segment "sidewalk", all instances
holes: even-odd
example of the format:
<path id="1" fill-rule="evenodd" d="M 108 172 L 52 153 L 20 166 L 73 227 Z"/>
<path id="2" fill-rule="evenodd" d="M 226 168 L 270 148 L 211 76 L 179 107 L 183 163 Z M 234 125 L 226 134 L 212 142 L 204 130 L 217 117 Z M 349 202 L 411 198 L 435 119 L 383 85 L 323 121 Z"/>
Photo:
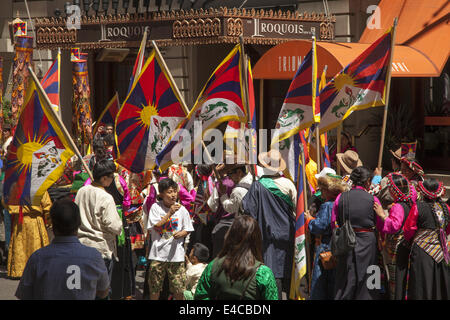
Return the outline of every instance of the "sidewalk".
<path id="1" fill-rule="evenodd" d="M 15 298 L 15 294 L 18 284 L 19 284 L 19 280 L 13 280 L 7 279 L 6 274 L 7 274 L 6 267 L 1 266 L 3 267 L 0 267 L 0 300 L 17 300 L 16 296 Z"/>

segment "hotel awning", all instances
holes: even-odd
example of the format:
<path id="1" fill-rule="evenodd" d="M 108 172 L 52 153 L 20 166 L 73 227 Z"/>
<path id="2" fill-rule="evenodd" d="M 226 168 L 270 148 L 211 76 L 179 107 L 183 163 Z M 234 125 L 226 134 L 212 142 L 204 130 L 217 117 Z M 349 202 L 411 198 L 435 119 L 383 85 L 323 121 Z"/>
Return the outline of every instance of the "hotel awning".
<path id="1" fill-rule="evenodd" d="M 358 43 L 347 43 L 317 42 L 318 73 L 322 72 L 324 65 L 328 65 L 327 78 L 332 77 L 365 50 L 392 26 L 394 17 L 398 17 L 398 22 L 392 68 L 392 77 L 436 77 L 440 75 L 448 59 L 450 51 L 450 43 L 449 39 L 450 29 L 450 0 L 434 0 L 430 1 L 416 0 L 381 0 L 379 4 L 381 22 L 380 29 L 365 29 Z M 253 69 L 253 75 L 255 79 L 292 79 L 303 58 L 311 48 L 311 41 L 304 40 L 283 43 L 276 46 L 267 51 L 258 61 Z"/>
<path id="2" fill-rule="evenodd" d="M 311 41 L 307 40 L 301 40 L 297 41 L 291 41 L 280 44 L 270 49 L 261 57 L 253 68 L 253 75 L 254 79 L 292 79 L 300 64 L 304 57 L 311 48 Z M 328 66 L 327 73 L 327 79 L 335 75 L 365 50 L 370 46 L 370 44 L 354 43 L 343 43 L 317 42 L 317 50 L 318 72 L 320 74 L 326 64 Z M 392 77 L 428 77 L 439 76 L 440 72 L 429 58 L 420 52 L 408 46 L 396 45 L 394 49 L 394 55 L 392 65 Z"/>
<path id="3" fill-rule="evenodd" d="M 361 37 L 359 43 L 372 43 L 384 33 L 392 24 L 395 17 L 398 17 L 398 23 L 395 44 L 409 47 L 419 52 L 428 58 L 434 67 L 435 71 L 430 69 L 430 76 L 439 76 L 448 60 L 450 49 L 450 0 L 398 0 L 394 1 L 390 0 L 381 0 L 378 6 L 380 11 L 380 29 L 370 29 L 366 28 Z"/>

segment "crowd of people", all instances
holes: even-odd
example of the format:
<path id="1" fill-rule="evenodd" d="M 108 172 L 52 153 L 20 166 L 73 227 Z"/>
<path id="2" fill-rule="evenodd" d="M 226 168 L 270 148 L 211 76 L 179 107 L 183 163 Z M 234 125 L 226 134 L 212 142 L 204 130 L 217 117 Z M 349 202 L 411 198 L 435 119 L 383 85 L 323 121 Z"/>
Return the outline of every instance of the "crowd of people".
<path id="1" fill-rule="evenodd" d="M 159 169 L 138 174 L 130 172 L 117 163 L 112 125 L 99 130 L 94 139 L 91 153 L 83 159 L 92 173 L 93 180 L 75 157 L 67 162 L 64 174 L 44 196 L 39 206 L 16 206 L 3 203 L 4 247 L 8 277 L 20 280 L 16 294 L 19 299 L 136 299 L 136 270 L 145 270 L 144 299 L 205 300 L 229 299 L 238 300 L 275 300 L 288 298 L 292 280 L 297 209 L 297 190 L 295 184 L 283 175 L 287 164 L 276 149 L 258 155 L 258 166 L 243 163 L 223 164 L 175 164 L 162 173 Z M 392 170 L 382 178 L 380 167 L 372 171 L 364 167 L 348 136 L 347 141 L 333 157 L 334 168 L 339 168 L 340 175 L 332 168 L 325 168 L 315 176 L 317 188 L 308 192 L 308 206 L 304 212 L 309 251 L 305 293 L 311 300 L 450 299 L 450 260 L 447 239 L 450 232 L 448 204 L 443 199 L 445 189 L 442 182 L 426 178 L 423 170 L 415 159 L 401 157 L 400 149 L 392 153 Z M 342 234 L 353 240 L 351 249 L 342 250 L 338 242 Z M 379 277 L 369 284 L 378 269 Z"/>

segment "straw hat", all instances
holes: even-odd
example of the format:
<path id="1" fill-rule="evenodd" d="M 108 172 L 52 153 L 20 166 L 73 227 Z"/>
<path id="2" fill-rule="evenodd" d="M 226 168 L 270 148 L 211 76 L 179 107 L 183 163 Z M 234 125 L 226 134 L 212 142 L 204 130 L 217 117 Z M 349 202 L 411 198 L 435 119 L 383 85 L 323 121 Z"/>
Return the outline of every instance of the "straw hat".
<path id="1" fill-rule="evenodd" d="M 348 150 L 344 152 L 346 153 L 337 153 L 336 156 L 339 163 L 344 170 L 347 174 L 351 174 L 351 173 L 354 169 L 363 165 L 361 159 L 360 161 L 359 156 L 355 151 L 351 150 Z"/>
<path id="2" fill-rule="evenodd" d="M 401 148 L 402 147 L 398 148 L 395 152 L 391 150 L 389 150 L 393 156 L 394 157 L 399 160 L 401 159 Z"/>
<path id="3" fill-rule="evenodd" d="M 286 168 L 286 163 L 282 157 L 281 153 L 277 150 L 273 149 L 268 152 L 259 154 L 258 159 L 262 167 L 263 167 L 264 173 L 266 175 L 274 174 L 285 170 Z"/>

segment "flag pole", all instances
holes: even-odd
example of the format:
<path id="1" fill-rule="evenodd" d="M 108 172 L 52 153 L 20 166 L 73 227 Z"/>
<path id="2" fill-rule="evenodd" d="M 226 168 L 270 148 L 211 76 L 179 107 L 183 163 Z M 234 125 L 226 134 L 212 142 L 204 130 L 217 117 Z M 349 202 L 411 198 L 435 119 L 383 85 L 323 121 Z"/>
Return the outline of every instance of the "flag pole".
<path id="1" fill-rule="evenodd" d="M 240 60 L 242 68 L 241 69 L 241 79 L 243 79 L 244 83 L 243 85 L 244 91 L 242 96 L 244 105 L 245 105 L 247 116 L 248 129 L 249 129 L 251 133 L 253 128 L 250 117 L 249 97 L 248 84 L 248 69 L 247 60 L 245 55 L 244 40 L 242 34 L 239 38 L 240 48 L 241 48 L 240 55 Z M 252 137 L 249 137 L 249 162 L 252 162 L 253 162 L 251 158 L 250 154 L 253 150 L 253 141 Z M 250 171 L 253 177 L 253 181 L 255 181 L 256 171 L 255 173 L 255 168 L 252 163 L 250 163 Z"/>
<path id="2" fill-rule="evenodd" d="M 341 144 L 342 126 L 343 126 L 341 122 L 337 128 L 337 139 L 336 150 L 336 154 L 340 153 L 341 151 Z M 339 165 L 339 161 L 336 162 L 337 172 L 338 173 L 336 174 L 341 175 L 341 166 Z M 337 160 L 337 156 L 336 159 Z"/>
<path id="3" fill-rule="evenodd" d="M 310 242 L 311 242 L 309 232 L 306 225 L 306 219 L 305 221 L 305 239 L 306 261 L 307 271 L 306 271 L 308 278 L 308 294 L 310 291 L 311 281 L 311 277 L 312 275 L 310 263 L 311 263 Z M 305 160 L 304 147 L 302 143 L 300 143 L 301 170 L 303 186 L 304 200 L 304 211 L 308 210 L 307 197 L 307 191 L 305 167 Z"/>
<path id="4" fill-rule="evenodd" d="M 170 71 L 163 57 L 162 56 L 156 43 L 153 39 L 152 41 L 152 45 L 155 50 L 156 55 L 156 59 L 157 58 L 172 84 L 176 94 L 180 101 L 181 105 L 184 110 L 187 116 L 190 112 L 184 99 L 180 92 Z M 207 148 L 202 138 L 201 140 L 202 146 L 204 149 L 209 161 L 213 164 L 213 161 L 208 149 Z M 218 173 L 215 167 L 216 166 L 213 166 L 213 170 L 215 175 L 220 182 L 221 180 L 220 176 L 221 177 Z"/>
<path id="5" fill-rule="evenodd" d="M 394 18 L 393 26 L 391 44 L 391 52 L 389 60 L 388 68 L 388 72 L 387 85 L 385 97 L 385 107 L 384 111 L 382 128 L 380 146 L 378 161 L 377 167 L 381 168 L 384 148 L 385 135 L 386 131 L 387 119 L 388 109 L 389 105 L 390 89 L 392 74 L 392 62 L 394 53 L 395 41 L 396 30 L 398 21 L 397 17 Z"/>
<path id="6" fill-rule="evenodd" d="M 60 86 L 61 68 L 61 49 L 62 48 L 58 47 L 57 61 L 58 65 L 58 100 L 60 105 L 61 105 L 60 94 Z M 62 117 L 62 113 L 61 108 L 62 107 L 58 106 L 58 114 L 61 118 Z"/>
<path id="7" fill-rule="evenodd" d="M 141 72 L 142 67 L 143 63 L 143 59 L 145 54 L 145 50 L 147 39 L 147 28 L 145 28 L 145 29 L 142 41 L 141 42 L 141 46 L 143 51 L 140 56 L 139 58 L 138 67 L 136 71 L 136 75 L 139 75 Z M 134 78 L 137 79 L 137 76 Z"/>
<path id="8" fill-rule="evenodd" d="M 86 164 L 83 159 L 80 152 L 71 137 L 66 128 L 64 124 L 53 108 L 51 103 L 47 95 L 41 85 L 37 77 L 29 65 L 28 70 L 34 81 L 36 86 L 41 94 L 44 98 L 44 108 L 49 112 L 50 112 L 55 119 L 58 124 L 61 128 L 63 133 L 68 141 L 71 147 L 75 152 L 92 181 L 94 181 L 94 177 Z"/>
<path id="9" fill-rule="evenodd" d="M 325 162 L 324 155 L 321 151 L 320 154 L 320 159 L 323 169 L 325 166 Z M 328 66 L 329 65 L 325 65 L 323 70 L 322 74 L 324 77 L 326 82 L 326 74 Z M 319 83 L 319 97 L 320 95 L 320 91 L 323 89 L 320 85 L 322 81 L 322 77 L 321 75 L 321 79 Z M 320 140 L 320 130 L 317 131 L 319 131 L 318 134 Z M 325 149 L 324 147 L 324 151 L 325 153 Z M 320 104 L 319 107 L 320 109 Z M 319 100 L 320 102 L 320 99 Z M 318 171 L 319 173 L 319 170 Z"/>
<path id="10" fill-rule="evenodd" d="M 316 107 L 317 109 L 316 102 L 317 83 L 316 52 L 316 40 L 315 36 L 312 36 L 312 79 L 311 83 L 312 87 L 312 104 L 314 107 L 313 113 L 314 121 L 316 121 Z M 320 163 L 320 138 L 319 127 L 317 126 L 315 130 L 316 140 L 316 153 L 317 173 L 321 172 L 320 171 L 321 166 Z M 311 134 L 313 134 L 312 131 Z"/>

